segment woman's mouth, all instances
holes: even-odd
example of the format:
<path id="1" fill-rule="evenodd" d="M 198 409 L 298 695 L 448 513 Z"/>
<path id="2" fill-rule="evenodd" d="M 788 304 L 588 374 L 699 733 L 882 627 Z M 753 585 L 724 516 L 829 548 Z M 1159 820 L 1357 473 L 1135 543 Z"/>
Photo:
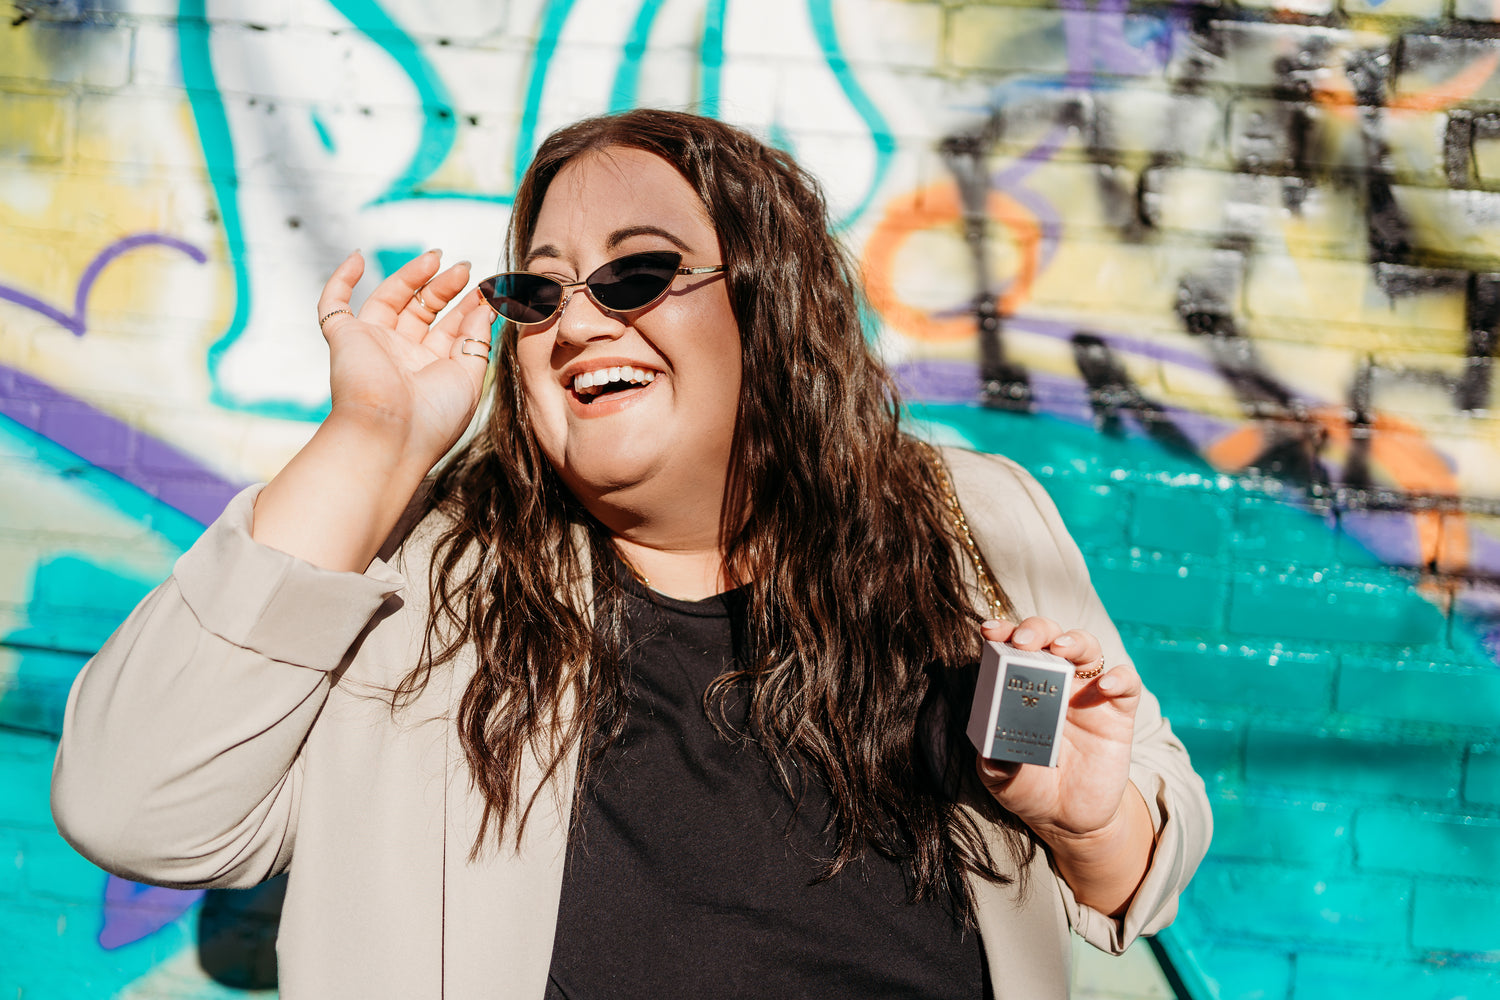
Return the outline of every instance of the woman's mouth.
<path id="1" fill-rule="evenodd" d="M 652 383 L 658 376 L 657 371 L 630 366 L 615 366 L 582 373 L 573 378 L 571 385 L 573 397 L 585 406 L 592 406 L 613 398 L 620 394 L 639 389 Z"/>

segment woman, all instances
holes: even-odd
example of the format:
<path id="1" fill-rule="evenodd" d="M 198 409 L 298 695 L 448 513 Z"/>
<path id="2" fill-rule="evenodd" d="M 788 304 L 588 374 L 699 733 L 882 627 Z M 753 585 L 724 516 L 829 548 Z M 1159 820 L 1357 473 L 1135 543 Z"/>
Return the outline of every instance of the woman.
<path id="1" fill-rule="evenodd" d="M 814 183 L 784 155 L 719 122 L 658 110 L 579 122 L 545 141 L 516 195 L 508 251 L 515 268 L 464 296 L 469 270 L 425 253 L 383 282 L 356 316 L 347 305 L 363 264 L 356 253 L 335 271 L 318 306 L 332 361 L 333 411 L 308 444 L 264 490 L 243 493 L 85 669 L 71 698 L 53 786 L 58 827 L 92 860 L 127 877 L 169 885 L 245 886 L 291 869 L 278 949 L 285 996 L 893 995 L 1060 996 L 1067 992 L 1067 927 L 1111 951 L 1167 923 L 1209 836 L 1203 788 L 1129 663 L 1054 509 L 1033 481 L 1004 459 L 930 449 L 901 434 L 891 386 L 862 339 L 853 284 Z M 982 637 L 1066 656 L 1079 670 L 1058 768 L 979 762 L 961 734 Z M 508 319 L 482 429 L 428 480 L 477 410 L 494 309 Z"/>

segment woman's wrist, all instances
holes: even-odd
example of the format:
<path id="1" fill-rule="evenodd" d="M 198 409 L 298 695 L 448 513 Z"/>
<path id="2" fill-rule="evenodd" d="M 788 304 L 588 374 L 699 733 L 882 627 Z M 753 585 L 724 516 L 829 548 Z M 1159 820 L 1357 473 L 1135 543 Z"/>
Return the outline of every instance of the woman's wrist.
<path id="1" fill-rule="evenodd" d="M 325 569 L 362 572 L 374 558 L 434 462 L 410 446 L 409 435 L 397 422 L 385 421 L 368 412 L 353 413 L 346 409 L 331 413 L 307 443 L 257 498 L 252 533 L 255 540 Z"/>
<path id="2" fill-rule="evenodd" d="M 1125 912 L 1148 868 L 1155 843 L 1155 830 L 1143 796 L 1133 783 L 1127 783 L 1120 805 L 1112 819 L 1096 830 L 1080 833 L 1040 824 L 1031 827 L 1047 847 L 1057 870 L 1067 883 L 1078 901 L 1115 917 Z"/>

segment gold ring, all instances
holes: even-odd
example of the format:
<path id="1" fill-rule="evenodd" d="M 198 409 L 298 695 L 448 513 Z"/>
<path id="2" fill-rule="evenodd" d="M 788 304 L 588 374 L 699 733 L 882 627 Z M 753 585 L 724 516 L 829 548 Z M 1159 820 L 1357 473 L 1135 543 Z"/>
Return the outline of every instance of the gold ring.
<path id="1" fill-rule="evenodd" d="M 354 315 L 351 309 L 347 308 L 338 308 L 327 313 L 318 320 L 318 324 L 321 331 L 328 320 L 334 316 L 342 313 L 345 314 Z"/>
<path id="2" fill-rule="evenodd" d="M 1100 675 L 1104 670 L 1105 658 L 1102 654 L 1097 661 L 1087 670 L 1079 670 L 1075 669 L 1074 674 L 1075 678 L 1086 680 L 1091 679 Z"/>
<path id="3" fill-rule="evenodd" d="M 421 292 L 425 285 L 413 292 L 412 298 L 425 310 L 436 316 L 439 310 L 435 309 L 425 302 L 425 300 L 422 296 Z"/>
<path id="4" fill-rule="evenodd" d="M 489 341 L 470 338 L 465 338 L 462 343 L 460 348 L 460 352 L 465 355 L 484 358 L 488 360 L 492 343 Z M 469 344 L 475 344 L 482 345 L 483 352 L 471 351 L 468 347 Z"/>

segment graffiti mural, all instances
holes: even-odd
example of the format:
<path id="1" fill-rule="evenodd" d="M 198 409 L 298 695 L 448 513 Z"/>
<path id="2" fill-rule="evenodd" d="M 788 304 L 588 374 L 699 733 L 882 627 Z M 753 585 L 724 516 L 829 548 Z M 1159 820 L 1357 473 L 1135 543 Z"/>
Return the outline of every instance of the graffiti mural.
<path id="1" fill-rule="evenodd" d="M 51 826 L 46 787 L 67 687 L 86 658 L 241 485 L 270 477 L 326 413 L 327 360 L 312 312 L 324 275 L 356 246 L 382 271 L 431 246 L 486 270 L 497 260 L 513 190 L 533 148 L 549 130 L 583 115 L 644 105 L 696 109 L 755 129 L 818 173 L 867 285 L 869 333 L 901 381 L 915 425 L 928 436 L 1012 455 L 1044 480 L 1088 557 L 1096 584 L 1212 789 L 1216 842 L 1171 931 L 1129 959 L 1145 985 L 1124 988 L 1114 966 L 1079 955 L 1079 994 L 1245 998 L 1500 996 L 1500 936 L 1485 918 L 1500 883 L 1500 524 L 1500 421 L 1494 416 L 1500 261 L 1500 9 L 1485 0 L 1258 0 L 1240 5 L 1074 0 L 1009 4 L 918 0 L 520 0 L 505 4 L 351 0 L 241 4 L 223 0 L 34 0 L 14 4 L 0 38 L 0 860 L 0 941 L 0 992 L 25 997 L 219 997 L 273 991 L 278 883 L 250 893 L 183 893 L 112 879 L 73 854 Z"/>

